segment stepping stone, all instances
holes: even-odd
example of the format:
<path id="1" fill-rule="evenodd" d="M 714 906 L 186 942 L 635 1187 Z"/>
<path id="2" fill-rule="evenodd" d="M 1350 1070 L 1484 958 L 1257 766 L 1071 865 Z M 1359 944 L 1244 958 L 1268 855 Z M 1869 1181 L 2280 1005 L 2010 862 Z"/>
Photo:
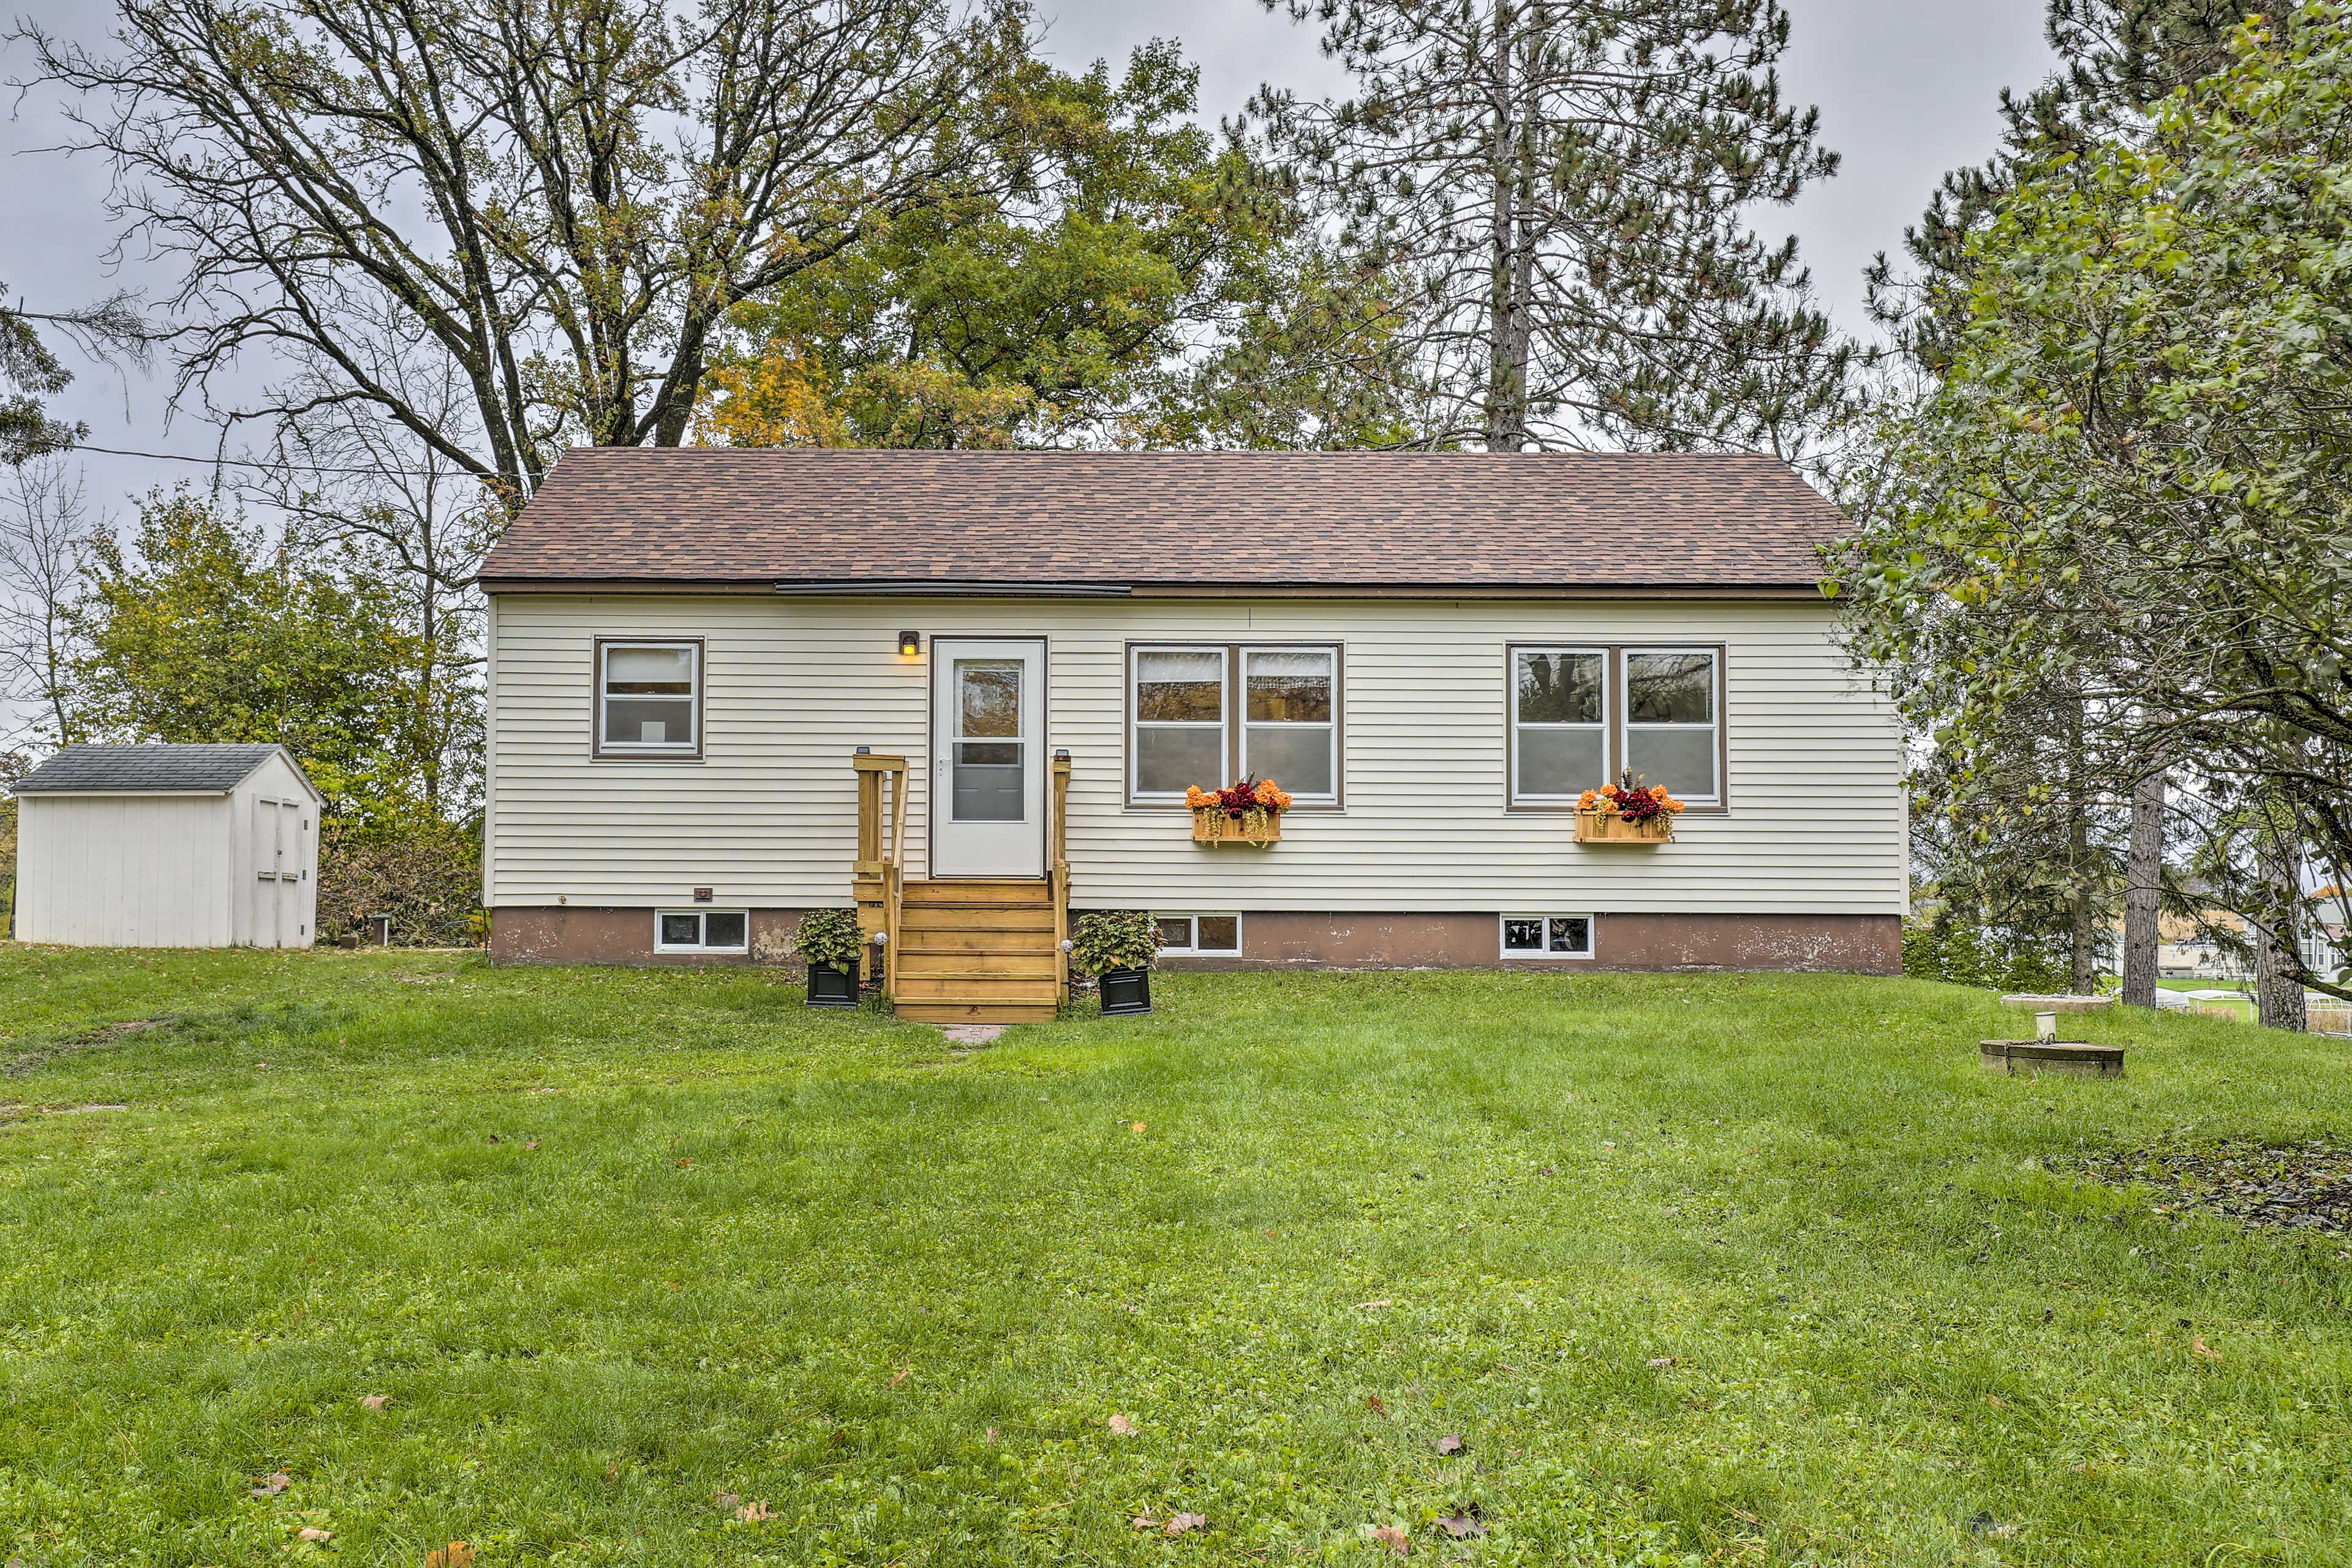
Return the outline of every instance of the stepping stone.
<path id="1" fill-rule="evenodd" d="M 1980 1063 L 1986 1069 L 2013 1076 L 2040 1076 L 2045 1073 L 2108 1077 L 2122 1077 L 2124 1069 L 2124 1048 L 2119 1046 L 2077 1042 L 1992 1039 L 1980 1041 Z"/>
<path id="2" fill-rule="evenodd" d="M 1004 1025 L 979 1025 L 977 1026 L 944 1026 L 942 1032 L 950 1041 L 961 1046 L 973 1047 L 990 1045 L 1004 1032 Z"/>

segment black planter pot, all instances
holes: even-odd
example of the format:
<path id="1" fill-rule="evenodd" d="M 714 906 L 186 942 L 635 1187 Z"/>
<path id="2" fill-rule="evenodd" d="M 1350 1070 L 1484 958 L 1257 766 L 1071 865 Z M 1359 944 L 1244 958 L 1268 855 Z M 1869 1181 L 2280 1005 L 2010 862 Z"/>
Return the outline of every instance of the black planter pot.
<path id="1" fill-rule="evenodd" d="M 806 1005 L 814 1007 L 835 1007 L 856 1008 L 859 1004 L 858 973 L 855 964 L 847 968 L 836 968 L 812 963 L 808 965 Z"/>
<path id="2" fill-rule="evenodd" d="M 1152 1012 L 1150 992 L 1150 972 L 1147 967 L 1107 971 L 1097 979 L 1101 1010 L 1104 1016 L 1142 1016 Z"/>

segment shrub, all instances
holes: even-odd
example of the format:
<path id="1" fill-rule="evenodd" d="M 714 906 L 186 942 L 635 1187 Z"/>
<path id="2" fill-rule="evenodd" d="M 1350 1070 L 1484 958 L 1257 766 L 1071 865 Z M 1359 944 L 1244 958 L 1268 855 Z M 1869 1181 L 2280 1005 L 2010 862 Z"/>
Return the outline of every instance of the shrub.
<path id="1" fill-rule="evenodd" d="M 1084 971 L 1097 977 L 1109 971 L 1149 967 L 1155 958 L 1162 939 L 1151 915 L 1145 911 L 1100 911 L 1081 916 L 1073 925 L 1073 958 Z"/>
<path id="2" fill-rule="evenodd" d="M 373 916 L 390 914 L 392 943 L 407 946 L 476 946 L 482 941 L 480 853 L 478 835 L 471 829 L 429 818 L 372 826 L 349 817 L 328 817 L 321 820 L 317 918 L 318 940 L 327 943 L 351 933 L 373 941 Z"/>
<path id="3" fill-rule="evenodd" d="M 866 939 L 854 910 L 845 909 L 823 909 L 809 912 L 801 921 L 794 936 L 794 947 L 805 963 L 842 970 L 856 968 Z"/>

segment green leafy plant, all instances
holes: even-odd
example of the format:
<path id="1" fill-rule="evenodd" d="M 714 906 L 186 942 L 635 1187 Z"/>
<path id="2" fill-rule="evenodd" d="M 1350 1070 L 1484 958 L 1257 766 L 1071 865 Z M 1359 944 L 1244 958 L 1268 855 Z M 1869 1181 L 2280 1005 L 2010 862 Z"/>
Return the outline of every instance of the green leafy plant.
<path id="1" fill-rule="evenodd" d="M 844 970 L 856 967 L 865 938 L 854 910 L 845 909 L 824 909 L 812 911 L 803 918 L 793 941 L 796 951 L 809 964 Z"/>
<path id="2" fill-rule="evenodd" d="M 1162 942 L 1158 927 L 1149 911 L 1103 911 L 1082 915 L 1072 927 L 1073 958 L 1085 972 L 1097 976 L 1112 971 L 1150 967 Z"/>

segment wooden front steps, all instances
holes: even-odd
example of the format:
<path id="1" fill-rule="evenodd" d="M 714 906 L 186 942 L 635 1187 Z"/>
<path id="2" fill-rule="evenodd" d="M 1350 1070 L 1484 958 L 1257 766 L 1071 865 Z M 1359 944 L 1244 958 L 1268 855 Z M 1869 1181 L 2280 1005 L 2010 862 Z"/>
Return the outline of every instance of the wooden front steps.
<path id="1" fill-rule="evenodd" d="M 894 1004 L 898 1017 L 941 1024 L 1003 1024 L 1050 1020 L 1056 1016 L 1059 971 L 1055 908 L 1047 880 L 971 880 L 908 882 L 900 905 Z"/>

